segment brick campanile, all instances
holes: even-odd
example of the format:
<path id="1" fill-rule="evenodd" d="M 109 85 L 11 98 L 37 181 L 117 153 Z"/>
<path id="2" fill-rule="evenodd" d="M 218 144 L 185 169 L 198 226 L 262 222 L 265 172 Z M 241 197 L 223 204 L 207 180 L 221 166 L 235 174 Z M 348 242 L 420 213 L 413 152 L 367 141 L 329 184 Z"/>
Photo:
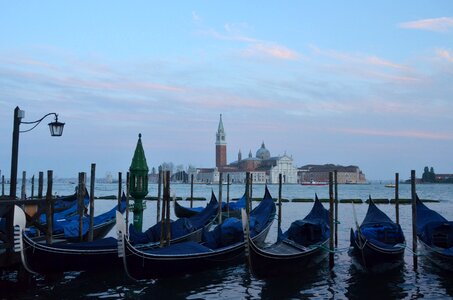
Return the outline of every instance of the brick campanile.
<path id="1" fill-rule="evenodd" d="M 216 134 L 216 167 L 219 169 L 227 165 L 226 148 L 226 136 L 223 125 L 222 118 L 222 114 L 220 114 L 220 119 L 218 127 L 218 130 Z"/>

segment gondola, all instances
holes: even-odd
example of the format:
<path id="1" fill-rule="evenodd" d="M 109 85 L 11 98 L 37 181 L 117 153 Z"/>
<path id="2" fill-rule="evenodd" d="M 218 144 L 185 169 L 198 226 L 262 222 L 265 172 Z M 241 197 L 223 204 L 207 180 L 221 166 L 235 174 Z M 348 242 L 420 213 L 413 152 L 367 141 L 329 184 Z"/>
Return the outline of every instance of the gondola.
<path id="1" fill-rule="evenodd" d="M 378 272 L 389 271 L 403 265 L 403 258 L 405 247 L 405 238 L 400 225 L 392 221 L 386 214 L 379 210 L 370 197 L 367 213 L 362 223 L 355 231 L 351 227 L 350 236 L 351 247 L 350 254 L 365 270 Z"/>
<path id="2" fill-rule="evenodd" d="M 420 243 L 425 253 L 424 257 L 426 258 L 438 267 L 444 270 L 451 271 L 453 270 L 453 222 L 446 219 L 438 213 L 430 209 L 421 202 L 417 195 L 416 210 L 417 217 L 416 220 L 416 227 L 418 240 Z"/>
<path id="3" fill-rule="evenodd" d="M 202 242 L 187 242 L 175 244 L 170 244 L 169 246 L 143 251 L 133 246 L 130 242 L 125 233 L 125 225 L 123 219 L 119 218 L 123 224 L 117 224 L 118 236 L 119 236 L 118 243 L 119 254 L 123 259 L 124 268 L 129 277 L 135 279 L 156 278 L 188 274 L 219 266 L 223 264 L 236 262 L 243 257 L 245 246 L 244 237 L 242 227 L 242 222 L 236 218 L 227 218 L 222 224 L 217 226 L 214 230 L 204 232 Z M 263 243 L 274 219 L 276 209 L 273 200 L 266 187 L 265 196 L 259 205 L 252 210 L 250 218 L 251 220 L 251 235 L 255 242 L 259 244 Z"/>
<path id="4" fill-rule="evenodd" d="M 21 251 L 21 259 L 24 266 L 30 273 L 49 273 L 69 271 L 107 270 L 123 266 L 122 262 L 118 257 L 118 243 L 116 238 L 111 237 L 82 242 L 71 242 L 71 240 L 57 241 L 52 244 L 46 244 L 42 237 L 40 240 L 30 238 L 27 234 L 24 234 L 24 223 L 25 216 L 23 212 L 20 208 L 16 207 L 15 212 L 15 224 L 20 228 L 15 230 L 15 248 L 17 252 Z M 185 239 L 194 239 L 202 234 L 198 233 L 204 228 L 205 224 L 199 225 L 193 219 L 193 229 L 184 231 L 179 227 L 179 236 L 175 236 L 174 242 Z M 207 209 L 206 214 L 212 215 L 203 219 L 198 218 L 198 222 L 211 222 L 214 217 L 217 210 L 217 202 L 215 198 Z M 142 239 L 142 244 L 135 246 L 141 248 L 148 248 L 155 247 L 157 243 L 144 244 Z M 105 234 L 98 232 L 99 227 L 94 226 L 94 236 L 95 238 Z M 115 215 L 116 207 L 109 212 L 109 215 Z M 121 209 L 124 213 L 125 206 L 125 202 Z M 203 211 L 199 216 L 205 214 Z M 195 226 L 201 227 L 198 230 Z"/>
<path id="5" fill-rule="evenodd" d="M 266 277 L 279 276 L 289 274 L 306 273 L 309 268 L 313 269 L 321 263 L 328 255 L 328 247 L 330 234 L 329 219 L 329 211 L 324 208 L 316 195 L 313 207 L 307 216 L 301 220 L 294 221 L 285 233 L 279 232 L 277 242 L 268 247 L 264 248 L 260 247 L 248 236 L 249 260 L 248 258 L 249 266 L 253 274 L 258 277 Z"/>
<path id="6" fill-rule="evenodd" d="M 239 218 L 241 213 L 241 209 L 246 207 L 245 206 L 246 197 L 245 194 L 237 201 L 232 201 L 228 203 L 222 202 L 222 207 L 223 217 L 234 217 Z M 191 217 L 195 215 L 204 209 L 203 207 L 193 207 L 191 208 L 180 205 L 175 199 L 174 208 L 176 217 L 181 218 L 186 218 Z"/>

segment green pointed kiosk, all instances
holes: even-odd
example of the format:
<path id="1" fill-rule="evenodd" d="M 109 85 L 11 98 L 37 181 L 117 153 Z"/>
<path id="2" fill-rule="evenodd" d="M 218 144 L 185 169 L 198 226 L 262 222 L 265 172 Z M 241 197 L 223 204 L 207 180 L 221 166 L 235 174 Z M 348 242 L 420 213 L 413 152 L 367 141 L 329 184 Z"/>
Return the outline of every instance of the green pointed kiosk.
<path id="1" fill-rule="evenodd" d="M 136 230 L 142 231 L 143 217 L 143 200 L 148 193 L 148 175 L 149 169 L 147 165 L 146 159 L 141 140 L 141 134 L 140 132 L 139 137 L 131 165 L 129 169 L 130 173 L 129 185 L 130 189 L 130 194 L 134 199 L 134 218 L 133 223 Z"/>

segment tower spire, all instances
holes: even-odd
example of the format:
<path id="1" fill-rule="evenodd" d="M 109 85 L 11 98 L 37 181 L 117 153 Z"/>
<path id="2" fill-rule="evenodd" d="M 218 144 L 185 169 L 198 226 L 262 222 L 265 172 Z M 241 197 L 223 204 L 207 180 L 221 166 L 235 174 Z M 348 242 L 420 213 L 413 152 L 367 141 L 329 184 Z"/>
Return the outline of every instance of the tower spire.
<path id="1" fill-rule="evenodd" d="M 220 118 L 218 128 L 216 135 L 216 167 L 220 169 L 221 168 L 227 165 L 226 150 L 226 136 L 223 124 L 222 118 L 222 114 L 220 114 Z"/>

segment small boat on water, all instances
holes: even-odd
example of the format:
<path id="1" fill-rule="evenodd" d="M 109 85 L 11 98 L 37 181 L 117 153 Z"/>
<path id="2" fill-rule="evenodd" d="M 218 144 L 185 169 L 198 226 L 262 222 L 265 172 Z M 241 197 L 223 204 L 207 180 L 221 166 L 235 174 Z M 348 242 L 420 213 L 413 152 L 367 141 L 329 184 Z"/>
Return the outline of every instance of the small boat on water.
<path id="1" fill-rule="evenodd" d="M 324 186 L 329 184 L 326 182 L 324 182 L 311 180 L 307 182 L 302 182 L 301 185 L 308 186 Z"/>
<path id="2" fill-rule="evenodd" d="M 234 217 L 239 218 L 241 213 L 241 209 L 245 207 L 246 197 L 245 193 L 239 200 L 235 201 L 231 201 L 228 203 L 222 201 L 222 208 L 223 216 L 227 218 L 230 217 Z M 193 207 L 191 208 L 180 205 L 175 199 L 174 206 L 175 214 L 177 218 L 191 217 L 195 215 L 204 209 L 203 207 Z"/>
<path id="3" fill-rule="evenodd" d="M 52 244 L 46 244 L 44 239 L 39 240 L 30 238 L 25 231 L 25 216 L 23 212 L 20 208 L 16 207 L 15 212 L 15 223 L 18 227 L 15 231 L 15 251 L 21 253 L 21 259 L 24 266 L 30 273 L 40 273 L 45 274 L 49 273 L 70 271 L 107 270 L 122 267 L 122 262 L 118 255 L 118 242 L 116 238 L 111 237 L 82 242 L 74 242 L 70 240 L 57 240 Z M 215 197 L 205 210 L 192 219 L 186 220 L 181 219 L 172 223 L 173 243 L 188 240 L 200 240 L 202 230 L 210 225 L 215 217 L 218 207 Z M 160 229 L 161 223 L 158 223 L 143 233 L 134 232 L 134 246 L 140 249 L 156 247 L 158 244 L 154 233 Z M 113 215 L 113 223 L 114 225 L 117 217 L 123 218 L 121 213 L 125 211 L 125 197 L 121 212 L 117 211 L 117 206 L 107 213 L 109 217 Z M 94 226 L 94 233 L 95 238 L 101 236 L 97 232 L 98 227 Z"/>
<path id="4" fill-rule="evenodd" d="M 118 237 L 118 243 L 119 255 L 123 258 L 123 262 L 126 273 L 130 278 L 137 279 L 156 278 L 183 275 L 219 266 L 223 264 L 230 264 L 239 260 L 243 257 L 245 246 L 242 223 L 239 219 L 233 218 L 229 218 L 219 225 L 214 230 L 208 231 L 204 231 L 202 241 L 197 243 L 192 241 L 174 244 L 165 247 L 147 250 L 142 250 L 132 245 L 125 231 L 126 227 L 121 217 L 117 219 L 123 224 L 117 223 Z M 250 215 L 251 230 L 250 234 L 253 240 L 258 244 L 263 244 L 274 218 L 276 209 L 274 202 L 266 186 L 265 196 L 258 206 L 253 209 Z"/>
<path id="5" fill-rule="evenodd" d="M 426 252 L 424 256 L 435 265 L 443 270 L 452 271 L 453 269 L 453 222 L 448 220 L 435 211 L 427 207 L 417 196 L 416 210 L 417 214 L 416 225 L 418 241 L 421 243 L 422 249 Z"/>
<path id="6" fill-rule="evenodd" d="M 316 195 L 314 204 L 310 212 L 305 218 L 293 222 L 285 233 L 279 232 L 277 242 L 266 248 L 260 247 L 254 242 L 252 238 L 248 237 L 249 254 L 250 258 L 249 261 L 252 273 L 256 276 L 260 277 L 279 276 L 283 274 L 299 274 L 307 272 L 307 269 L 317 266 L 328 256 L 328 247 L 330 234 L 329 219 L 329 211 L 324 208 Z"/>
<path id="7" fill-rule="evenodd" d="M 392 221 L 385 213 L 378 209 L 370 197 L 367 213 L 362 223 L 355 231 L 351 227 L 350 234 L 351 250 L 350 255 L 354 258 L 367 270 L 380 272 L 390 270 L 402 265 L 405 246 L 405 238 L 400 225 Z"/>
<path id="8" fill-rule="evenodd" d="M 385 184 L 385 187 L 390 188 L 394 188 L 397 186 L 394 184 Z"/>

